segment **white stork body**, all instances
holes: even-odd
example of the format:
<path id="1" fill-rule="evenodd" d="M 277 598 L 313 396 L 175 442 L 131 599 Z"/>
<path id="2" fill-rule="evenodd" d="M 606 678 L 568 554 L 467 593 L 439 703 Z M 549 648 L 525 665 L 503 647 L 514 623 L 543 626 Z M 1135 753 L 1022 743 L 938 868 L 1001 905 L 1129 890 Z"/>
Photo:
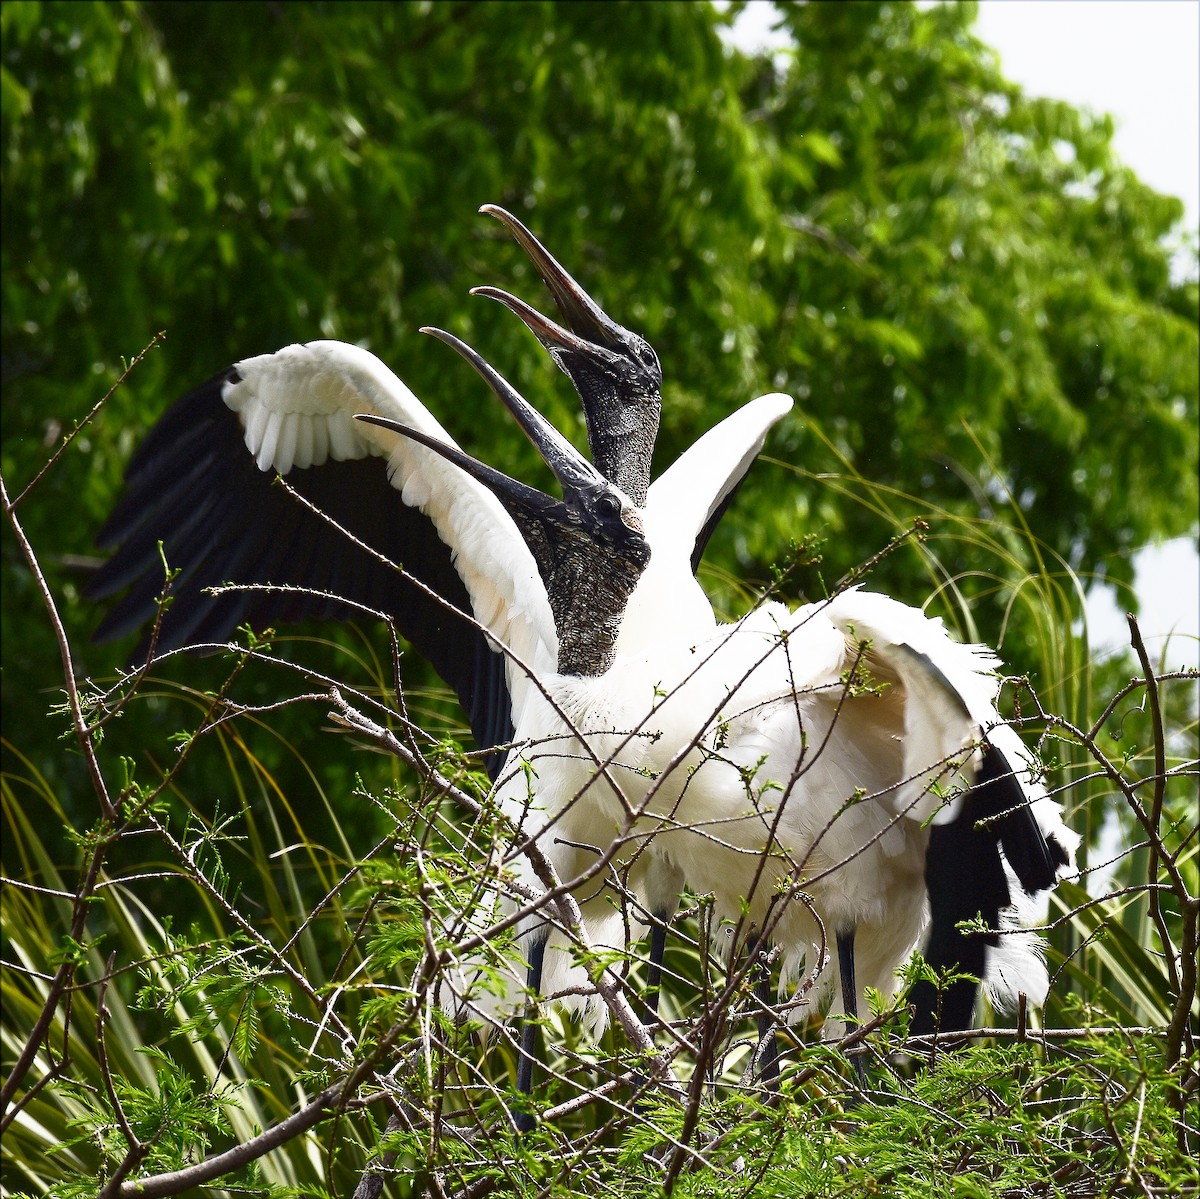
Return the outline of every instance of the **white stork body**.
<path id="1" fill-rule="evenodd" d="M 646 931 L 645 915 L 672 912 L 685 880 L 667 848 L 675 842 L 659 833 L 662 822 L 653 803 L 647 803 L 647 775 L 662 771 L 664 747 L 685 744 L 701 731 L 690 702 L 700 689 L 687 691 L 687 700 L 663 706 L 663 688 L 695 667 L 692 647 L 711 641 L 718 629 L 713 610 L 686 563 L 683 581 L 671 567 L 674 544 L 694 545 L 702 527 L 756 457 L 770 428 L 792 407 L 790 398 L 772 393 L 751 402 L 707 432 L 651 487 L 643 514 L 651 560 L 632 593 L 621 624 L 613 667 L 600 676 L 564 675 L 549 669 L 535 686 L 520 683 L 513 688 L 514 748 L 496 784 L 502 812 L 527 835 L 534 834 L 562 881 L 591 875 L 576 891 L 592 945 L 600 951 L 623 951 Z M 565 935 L 549 932 L 542 970 L 541 990 L 599 1027 L 605 1016 Z M 525 978 L 514 963 L 509 994 L 479 999 L 478 1013 L 491 1020 L 506 1014 L 524 995 Z M 703 476 L 710 502 L 695 495 L 683 506 L 680 482 Z M 538 888 L 527 860 L 509 864 L 527 886 Z M 596 863 L 618 836 L 624 840 L 608 866 L 597 874 Z M 717 684 L 718 662 L 703 675 L 707 690 Z M 633 903 L 621 902 L 616 891 L 602 884 L 612 878 Z M 527 928 L 526 950 L 542 929 Z"/>
<path id="2" fill-rule="evenodd" d="M 252 492 L 229 500 L 224 526 L 236 519 L 242 541 L 273 540 L 265 505 L 280 502 L 269 481 L 276 473 L 290 482 L 338 462 L 355 464 L 355 479 L 384 473 L 406 507 L 420 512 L 448 552 L 472 616 L 501 655 L 505 712 L 472 720 L 475 727 L 511 727 L 515 749 L 498 775 L 499 808 L 520 835 L 534 837 L 563 881 L 588 872 L 621 823 L 612 813 L 626 810 L 604 779 L 594 780 L 598 760 L 615 759 L 607 777 L 629 795 L 644 790 L 635 773 L 648 738 L 604 735 L 637 726 L 651 708 L 653 679 L 643 687 L 615 671 L 597 678 L 557 675 L 558 636 L 538 567 L 516 525 L 492 492 L 423 445 L 384 427 L 352 419 L 362 413 L 397 421 L 453 447 L 452 438 L 401 380 L 372 353 L 344 342 L 318 341 L 243 360 L 187 400 L 204 403 L 207 419 L 233 429 L 254 467 L 244 477 Z M 191 481 L 178 458 L 188 447 L 172 437 L 151 439 L 145 461 L 130 470 L 131 493 L 103 536 L 122 545 L 99 581 L 98 594 L 115 591 L 140 567 L 141 597 L 123 601 L 109 618 L 108 636 L 140 624 L 162 579 L 156 551 L 148 554 L 142 526 L 157 536 L 174 522 L 163 511 L 186 512 Z M 330 573 L 322 561 L 309 562 L 303 542 L 316 543 L 318 554 L 358 557 L 384 576 L 368 588 L 371 605 L 406 629 L 403 612 L 391 611 L 384 589 L 390 570 L 307 514 L 296 540 L 261 573 L 241 577 L 224 552 L 229 530 L 223 528 L 184 564 L 168 538 L 167 561 L 190 568 L 189 585 L 164 623 L 160 652 L 182 644 L 170 617 L 191 629 L 190 605 L 203 606 L 198 588 L 226 580 L 303 586 Z M 787 397 L 766 396 L 735 413 L 695 445 L 652 490 L 644 514 L 661 538 L 679 533 L 673 478 L 702 472 L 713 502 L 687 505 L 688 514 L 708 517 L 755 457 L 770 426 L 791 407 Z M 664 605 L 672 612 L 671 633 L 682 645 L 711 637 L 716 627 L 711 607 L 687 569 L 688 587 L 679 589 L 672 574 L 650 567 L 633 594 L 617 650 L 647 678 L 661 667 L 646 652 L 661 640 Z M 673 909 L 681 885 L 653 843 L 627 881 L 637 903 L 624 911 L 598 879 L 579 888 L 578 897 L 591 943 L 599 949 L 622 949 L 644 931 L 640 912 Z M 563 934 L 551 934 L 542 989 L 549 996 L 584 982 Z M 501 1019 L 524 999 L 524 970 L 514 962 L 510 997 L 479 996 L 468 1005 L 486 1019 Z M 526 859 L 517 854 L 504 864 L 527 888 L 541 887 Z M 177 481 L 181 490 L 148 502 L 144 489 L 163 476 Z M 241 608 L 216 626 L 199 624 L 205 634 L 222 640 L 244 616 Z M 411 546 L 373 546 L 407 568 Z M 474 917 L 483 923 L 512 905 L 507 896 Z M 588 732 L 589 752 L 572 742 L 575 731 Z M 538 773 L 532 788 L 522 768 L 526 762 Z M 437 645 L 417 645 L 436 660 Z M 524 943 L 542 934 L 532 923 Z M 568 1008 L 587 1004 L 568 996 Z M 436 610 L 438 601 L 416 596 Z"/>
<path id="3" fill-rule="evenodd" d="M 555 678 L 551 690 L 570 728 L 585 736 L 587 746 L 569 737 L 557 712 L 531 720 L 524 755 L 546 793 L 575 800 L 557 820 L 554 837 L 583 846 L 570 868 L 583 869 L 619 835 L 636 861 L 627 884 L 652 912 L 669 911 L 684 879 L 699 893 L 712 893 L 719 919 L 765 929 L 785 955 L 780 985 L 805 977 L 794 1011 L 800 1016 L 836 989 L 834 1011 L 864 1010 L 867 987 L 891 995 L 898 967 L 917 946 L 930 918 L 925 883 L 931 828 L 955 820 L 979 771 L 984 739 L 1012 766 L 1018 804 L 1028 805 L 1040 835 L 1056 842 L 1055 866 L 1065 868 L 1076 842 L 1035 777 L 1032 758 L 995 710 L 998 660 L 989 650 L 953 642 L 939 621 L 883 595 L 853 589 L 795 611 L 768 602 L 734 625 L 720 625 L 691 570 L 691 553 L 700 530 L 760 447 L 769 427 L 791 407 L 786 397 L 768 396 L 746 406 L 700 440 L 651 487 L 643 515 L 652 557 L 626 609 L 612 669 L 598 678 Z M 1039 1004 L 1048 986 L 1035 935 L 1010 932 L 988 948 L 984 983 L 997 1006 L 1010 1007 L 1020 991 Z M 829 966 L 834 938 L 853 931 L 857 996 L 844 996 Z M 582 979 L 552 938 L 543 975 L 546 993 L 578 986 Z M 1025 906 L 1016 874 L 1005 864 L 1009 895 L 999 919 L 1006 930 L 1017 928 Z M 616 909 L 594 918 L 610 931 L 601 943 L 619 945 L 627 927 Z"/>
<path id="4" fill-rule="evenodd" d="M 828 966 L 836 936 L 853 929 L 857 977 L 856 1011 L 864 1011 L 866 987 L 892 994 L 898 967 L 916 947 L 929 919 L 924 880 L 931 826 L 955 818 L 978 767 L 980 739 L 996 727 L 994 656 L 953 642 L 938 623 L 884 596 L 851 590 L 828 602 L 796 610 L 770 603 L 675 660 L 673 685 L 661 659 L 643 665 L 642 687 L 667 694 L 643 727 L 659 733 L 639 766 L 651 776 L 647 812 L 665 821 L 656 845 L 697 892 L 713 894 L 718 919 L 766 930 L 784 954 L 781 982 L 807 977 L 795 1009 L 801 1015 L 840 983 Z M 1005 938 L 1005 970 L 989 969 L 987 980 L 994 999 L 1004 1004 L 1022 990 L 1039 1003 L 1048 985 L 1032 938 Z M 1060 827 L 1057 811 L 1024 768 L 1020 782 L 1047 831 Z M 632 662 L 617 661 L 623 681 L 638 676 Z M 849 997 L 837 994 L 833 1010 L 846 1012 Z M 1000 725 L 1006 749 L 1020 741 Z M 681 760 L 676 747 L 695 746 Z"/>

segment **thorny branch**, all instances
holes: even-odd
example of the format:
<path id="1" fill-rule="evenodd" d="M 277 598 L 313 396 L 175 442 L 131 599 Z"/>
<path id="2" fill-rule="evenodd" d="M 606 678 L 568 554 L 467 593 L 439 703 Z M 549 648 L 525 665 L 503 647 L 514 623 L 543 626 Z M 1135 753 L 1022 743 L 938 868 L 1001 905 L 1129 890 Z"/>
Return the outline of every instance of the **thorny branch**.
<path id="1" fill-rule="evenodd" d="M 660 1050 L 627 996 L 625 979 L 612 966 L 595 964 L 575 895 L 585 884 L 602 878 L 633 839 L 632 824 L 647 810 L 644 804 L 627 806 L 627 830 L 577 878 L 560 879 L 532 835 L 514 847 L 528 859 L 541 890 L 512 884 L 513 912 L 481 932 L 462 937 L 446 952 L 429 941 L 417 978 L 428 984 L 453 958 L 513 928 L 531 915 L 552 911 L 554 923 L 582 953 L 594 988 L 641 1058 L 637 1070 L 619 1072 L 542 1111 L 543 1124 L 550 1127 L 602 1100 L 624 1119 L 641 1115 L 612 1097 L 635 1082 L 656 1084 L 667 1100 L 683 1110 L 683 1133 L 662 1138 L 674 1150 L 667 1177 L 668 1187 L 686 1163 L 704 1166 L 726 1133 L 699 1137 L 699 1149 L 691 1145 L 711 1075 L 704 1063 L 713 1061 L 739 981 L 732 967 L 725 985 L 709 991 L 697 1017 L 665 1024 L 674 1039 L 670 1048 Z M 1183 1078 L 1184 1050 L 1194 1055 L 1189 1015 L 1196 998 L 1197 898 L 1188 891 L 1179 858 L 1164 845 L 1162 824 L 1168 769 L 1159 682 L 1196 676 L 1194 671 L 1155 676 L 1135 621 L 1130 620 L 1131 639 L 1144 675 L 1124 690 L 1086 732 L 1042 710 L 1044 724 L 1079 742 L 1118 789 L 1144 831 L 1149 852 L 1147 892 L 1152 919 L 1162 943 L 1173 1000 L 1170 1023 L 1164 1028 L 976 1029 L 973 1036 L 1034 1041 L 1046 1046 L 1120 1032 L 1130 1037 L 1164 1040 L 1168 1064 L 1179 1073 L 1177 1099 L 1180 1149 L 1187 1148 L 1183 1104 L 1196 1087 L 1195 1075 Z M 254 1161 L 350 1107 L 388 1101 L 394 1110 L 405 1103 L 383 1080 L 411 1026 L 399 1019 L 360 1057 L 299 1110 L 238 1145 L 182 1169 L 130 1180 L 147 1150 L 123 1109 L 107 1049 L 107 994 L 117 972 L 112 955 L 99 980 L 78 983 L 79 959 L 67 957 L 50 976 L 41 1008 L 0 1094 L 5 1126 L 64 1070 L 67 1050 L 27 1091 L 10 1114 L 6 1110 L 46 1043 L 56 1014 L 80 987 L 97 989 L 95 1034 L 103 1088 L 127 1152 L 104 1187 L 105 1197 L 167 1196 L 210 1183 Z M 110 796 L 95 747 L 94 730 L 75 676 L 63 621 L 15 510 L 44 471 L 12 502 L 0 476 L 0 496 L 59 645 L 72 728 L 92 781 L 103 822 L 88 846 L 76 890 L 61 894 L 73 902 L 68 936 L 83 945 L 91 902 L 108 883 L 103 870 L 107 852 L 139 822 L 152 828 L 208 895 L 315 1006 L 349 1051 L 359 1042 L 336 1014 L 337 997 L 318 994 L 285 953 L 335 893 L 344 888 L 359 868 L 348 869 L 282 949 L 270 942 L 219 890 L 150 808 L 155 798 L 171 786 L 197 737 L 249 709 L 227 703 L 228 686 L 247 662 L 265 655 L 243 649 L 227 685 L 211 699 L 200 725 L 152 793 Z M 433 767 L 419 752 L 421 728 L 403 717 L 404 739 L 352 706 L 335 680 L 310 673 L 306 676 L 321 689 L 299 698 L 334 703 L 334 722 L 373 740 L 403 761 L 433 788 L 476 818 L 484 814 L 482 804 Z M 1102 752 L 1097 738 L 1121 697 L 1144 688 L 1154 739 L 1154 774 L 1134 781 Z M 847 1034 L 840 1048 L 856 1051 L 891 1019 L 886 1012 Z M 1181 917 L 1180 945 L 1174 947 L 1162 902 L 1168 892 L 1178 900 Z M 693 1056 L 692 1084 L 685 1093 L 672 1065 L 684 1052 Z M 787 1085 L 797 1089 L 813 1079 L 819 1068 L 805 1065 L 787 1072 Z M 904 1048 L 919 1054 L 929 1039 L 912 1038 Z M 1137 1132 L 1126 1150 L 1133 1177 Z M 483 1194 L 491 1183 L 486 1180 L 461 1193 Z M 433 1175 L 430 1191 L 444 1195 L 443 1181 Z M 693 943 L 707 967 L 707 947 L 701 939 Z M 428 1038 L 419 1049 L 427 1058 L 437 1047 Z M 1153 787 L 1148 806 L 1141 797 L 1148 782 Z M 602 775 L 612 761 L 594 763 Z M 798 887 L 787 898 L 803 903 Z M 397 714 L 377 705 L 393 723 Z M 1141 1112 L 1145 1089 L 1135 1097 Z"/>
<path id="2" fill-rule="evenodd" d="M 1190 1024 L 1191 1013 L 1197 994 L 1197 927 L 1200 916 L 1200 897 L 1189 893 L 1176 863 L 1172 862 L 1172 882 L 1182 919 L 1181 943 L 1177 962 L 1157 888 L 1151 886 L 1148 893 L 1151 915 L 1159 934 L 1175 998 L 1171 1021 L 1166 1035 L 1165 1060 L 1169 1071 L 1178 1070 L 1185 1039 L 1191 1054 L 1196 1049 Z M 1147 872 L 1148 881 L 1152 884 L 1157 880 L 1160 862 L 1169 855 L 1162 841 L 1161 830 L 1167 773 L 1166 760 L 1166 736 L 1157 681 L 1136 620 L 1128 615 L 1132 646 L 1138 657 L 1145 679 L 1154 740 L 1154 785 L 1150 821 L 1152 827 Z M 1180 1151 L 1186 1150 L 1185 1114 L 1186 1090 L 1181 1078 L 1175 1096 L 1178 1113 L 1177 1134 Z"/>

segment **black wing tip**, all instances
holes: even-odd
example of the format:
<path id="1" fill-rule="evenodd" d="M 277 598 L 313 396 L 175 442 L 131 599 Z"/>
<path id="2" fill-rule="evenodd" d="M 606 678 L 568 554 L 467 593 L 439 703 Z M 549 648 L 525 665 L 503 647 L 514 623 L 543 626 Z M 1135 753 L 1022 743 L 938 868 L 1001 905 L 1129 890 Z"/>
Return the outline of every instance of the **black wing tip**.
<path id="1" fill-rule="evenodd" d="M 1070 857 L 1065 848 L 1053 835 L 1042 830 L 1032 810 L 1030 799 L 1014 767 L 1002 750 L 986 739 L 978 781 L 966 798 L 974 819 L 986 821 L 1025 893 L 1032 896 L 1053 888 L 1057 881 L 1059 869 L 1069 864 Z"/>
<path id="2" fill-rule="evenodd" d="M 1056 870 L 1068 868 L 1071 864 L 1072 859 L 1070 853 L 1052 833 L 1045 837 L 1051 859 L 1055 866 Z"/>

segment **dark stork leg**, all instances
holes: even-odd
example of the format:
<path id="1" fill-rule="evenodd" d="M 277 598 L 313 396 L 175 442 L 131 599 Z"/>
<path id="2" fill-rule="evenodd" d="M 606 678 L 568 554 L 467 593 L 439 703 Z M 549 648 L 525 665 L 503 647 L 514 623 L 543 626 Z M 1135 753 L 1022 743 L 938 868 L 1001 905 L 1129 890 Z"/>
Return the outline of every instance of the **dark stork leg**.
<path id="1" fill-rule="evenodd" d="M 847 1030 L 859 1024 L 857 1005 L 857 994 L 854 949 L 855 930 L 853 927 L 836 935 L 836 943 L 839 965 L 839 973 L 847 1026 Z M 866 1075 L 862 1055 L 855 1055 L 853 1062 L 859 1086 L 865 1088 L 866 1084 Z"/>
<path id="2" fill-rule="evenodd" d="M 657 1017 L 658 1013 L 663 964 L 667 933 L 672 913 L 659 911 L 651 914 L 652 920 L 644 1002 L 652 1017 Z"/>
<path id="3" fill-rule="evenodd" d="M 756 1054 L 762 1083 L 769 1094 L 777 1094 L 779 1090 L 779 1052 L 775 1020 L 765 1009 L 770 1004 L 771 992 L 771 966 L 766 942 L 762 939 L 754 948 L 757 977 L 754 990 L 755 997 L 760 1005 L 760 1013 L 757 1019 L 757 1027 L 759 1042 Z"/>
<path id="4" fill-rule="evenodd" d="M 536 1059 L 537 1025 L 535 1019 L 537 998 L 540 993 L 543 963 L 547 937 L 543 934 L 531 948 L 528 966 L 527 981 L 528 996 L 524 1014 L 520 1024 L 520 1036 L 517 1078 L 517 1091 L 526 1098 L 531 1096 L 534 1064 Z M 518 1111 L 511 1114 L 516 1133 L 522 1134 L 531 1130 L 535 1125 L 535 1117 L 529 1111 Z"/>

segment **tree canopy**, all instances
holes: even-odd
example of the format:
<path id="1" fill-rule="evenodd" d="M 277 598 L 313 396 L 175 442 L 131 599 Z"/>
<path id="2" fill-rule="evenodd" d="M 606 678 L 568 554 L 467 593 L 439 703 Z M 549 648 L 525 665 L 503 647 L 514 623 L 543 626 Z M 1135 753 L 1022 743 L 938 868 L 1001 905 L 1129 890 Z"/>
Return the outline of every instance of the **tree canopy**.
<path id="1" fill-rule="evenodd" d="M 824 561 L 787 584 L 811 596 L 875 553 L 913 516 L 930 517 L 942 575 L 975 601 L 966 631 L 997 640 L 1018 670 L 1035 657 L 1009 605 L 1038 555 L 1129 581 L 1131 548 L 1194 528 L 1197 502 L 1197 286 L 1172 280 L 1165 238 L 1182 218 L 1181 202 L 1151 191 L 1113 157 L 1110 118 L 1027 96 L 1001 76 L 993 53 L 972 36 L 973 5 L 780 5 L 795 51 L 752 60 L 722 44 L 720 14 L 707 4 L 557 4 L 543 0 L 500 5 L 5 4 L 3 18 L 3 323 L 5 476 L 16 491 L 159 329 L 167 338 L 110 401 L 26 512 L 30 532 L 59 565 L 68 626 L 84 645 L 97 613 L 77 599 L 84 566 L 131 449 L 170 401 L 232 360 L 321 336 L 350 340 L 379 353 L 472 451 L 536 480 L 541 467 L 465 366 L 416 330 L 434 323 L 465 337 L 580 444 L 583 426 L 569 387 L 507 312 L 465 293 L 478 282 L 503 283 L 544 304 L 527 263 L 477 206 L 495 201 L 515 210 L 618 320 L 648 337 L 664 362 L 664 411 L 657 470 L 725 414 L 766 389 L 791 392 L 798 408 L 767 448 L 800 478 L 760 463 L 709 552 L 715 594 L 723 577 L 763 582 L 794 539 L 825 537 Z M 35 724 L 42 704 L 19 683 L 53 668 L 25 631 L 29 607 L 5 603 L 5 711 Z M 929 566 L 910 552 L 882 562 L 876 578 L 916 603 L 930 594 Z M 6 554 L 4 587 L 11 602 L 29 594 Z M 996 531 L 982 547 L 956 530 L 983 519 Z M 118 651 L 89 650 L 87 669 L 111 670 Z"/>
<path id="2" fill-rule="evenodd" d="M 471 453 L 546 487 L 546 471 L 467 366 L 417 329 L 435 324 L 468 340 L 580 446 L 584 427 L 571 388 L 509 312 L 466 293 L 480 283 L 503 285 L 545 310 L 549 301 L 519 249 L 477 209 L 490 201 L 516 212 L 615 319 L 649 339 L 665 368 L 658 470 L 727 413 L 766 390 L 790 392 L 798 408 L 774 433 L 710 548 L 704 581 L 727 612 L 782 565 L 785 594 L 815 598 L 920 518 L 929 539 L 882 556 L 871 581 L 959 621 L 959 631 L 997 643 L 1016 671 L 1037 671 L 1044 624 L 1021 606 L 1037 571 L 1131 581 L 1130 551 L 1151 540 L 1192 532 L 1197 522 L 1198 294 L 1194 268 L 1181 279 L 1170 268 L 1183 205 L 1148 188 L 1113 155 L 1111 118 L 1022 93 L 972 31 L 974 4 L 777 4 L 794 49 L 753 58 L 729 47 L 721 34 L 737 10 L 690 2 L 155 3 L 6 2 L 1 8 L 3 477 L 62 616 L 79 675 L 112 676 L 131 647 L 89 645 L 99 614 L 81 593 L 96 560 L 93 538 L 117 497 L 128 456 L 170 402 L 233 361 L 293 343 L 333 337 L 369 347 L 395 370 Z M 29 568 L 7 523 L 3 543 L 3 709 L 7 763 L 57 796 L 57 826 L 90 824 L 83 758 L 62 751 L 61 666 Z M 312 709 L 275 712 L 252 755 L 257 787 L 234 792 L 264 870 L 248 900 L 289 930 L 280 879 L 340 899 L 347 878 L 322 858 L 291 875 L 289 823 L 273 853 L 262 812 L 296 780 L 327 803 L 296 817 L 297 834 L 359 861 L 337 820 L 363 758 L 291 745 L 314 725 Z M 180 725 L 154 694 L 104 733 L 158 770 Z M 22 495 L 49 456 L 160 331 L 166 333 L 34 488 Z M 188 664 L 184 701 L 203 706 L 228 664 Z M 165 873 L 148 872 L 139 901 L 175 910 Z M 223 730 L 190 759 L 191 766 L 240 757 Z M 271 678 L 239 678 L 244 703 L 272 701 Z M 825 542 L 817 563 L 788 548 L 814 533 Z M 391 828 L 379 805 L 360 804 L 352 820 Z M 1053 613 L 1067 638 L 1078 608 Z M 217 830 L 220 803 L 195 805 Z M 185 787 L 162 767 L 173 802 Z M 273 1093 L 291 1102 L 282 1066 Z M 1086 1163 L 1086 1141 L 1062 1149 Z"/>
<path id="3" fill-rule="evenodd" d="M 164 328 L 168 341 L 113 403 L 63 489 L 93 513 L 109 501 L 122 455 L 168 400 L 231 359 L 323 335 L 371 346 L 475 444 L 511 458 L 519 441 L 487 416 L 478 390 L 415 327 L 440 321 L 473 340 L 576 432 L 580 422 L 560 382 L 498 308 L 465 297 L 474 282 L 530 273 L 474 211 L 489 199 L 517 210 L 615 313 L 657 345 L 667 373 L 662 461 L 751 394 L 774 386 L 795 393 L 800 411 L 773 449 L 815 471 L 830 465 L 825 438 L 867 479 L 971 513 L 1013 496 L 1038 537 L 1072 563 L 1129 576 L 1118 550 L 1192 528 L 1196 491 L 1196 286 L 1172 282 L 1163 239 L 1183 215 L 1179 201 L 1154 194 L 1112 156 L 1110 119 L 1020 94 L 970 31 L 972 6 L 794 5 L 780 11 L 798 46 L 786 62 L 750 61 L 721 44 L 718 15 L 706 5 L 415 4 L 395 7 L 12 4 L 4 16 L 4 325 L 6 466 L 23 478 L 47 437 L 78 420 L 119 363 Z M 838 531 L 843 566 L 875 550 L 878 536 L 818 489 L 785 505 L 745 504 L 746 553 L 819 525 Z M 89 522 L 74 521 L 63 551 L 86 548 Z"/>

